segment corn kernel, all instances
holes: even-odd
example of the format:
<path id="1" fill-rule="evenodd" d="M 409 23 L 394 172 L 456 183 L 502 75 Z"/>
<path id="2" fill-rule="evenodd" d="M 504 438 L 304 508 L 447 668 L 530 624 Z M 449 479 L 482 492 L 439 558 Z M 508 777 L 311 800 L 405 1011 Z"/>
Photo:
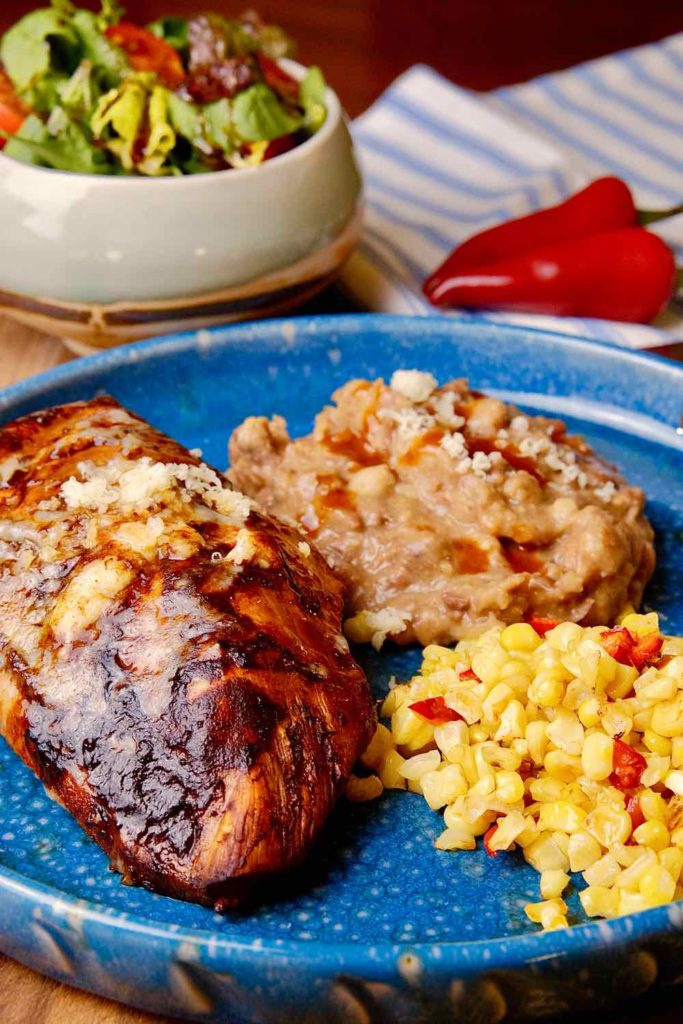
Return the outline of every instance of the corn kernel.
<path id="1" fill-rule="evenodd" d="M 656 705 L 653 710 L 651 724 L 653 730 L 663 736 L 670 737 L 678 737 L 683 736 L 683 693 L 679 692 L 673 700 Z"/>
<path id="2" fill-rule="evenodd" d="M 675 829 L 671 832 L 670 839 L 672 843 L 677 847 L 683 847 L 683 826 L 682 826 Z"/>
<path id="3" fill-rule="evenodd" d="M 670 772 L 669 772 L 665 779 L 666 787 L 679 796 L 683 796 L 683 770 L 675 770 Z"/>
<path id="4" fill-rule="evenodd" d="M 576 832 L 581 829 L 586 818 L 586 812 L 580 808 L 565 801 L 557 801 L 553 803 L 545 803 L 541 805 L 539 819 L 539 827 L 543 830 L 557 830 L 568 833 Z"/>
<path id="5" fill-rule="evenodd" d="M 566 871 L 569 865 L 568 856 L 547 832 L 542 832 L 534 841 L 523 849 L 524 857 L 537 871 L 557 870 Z"/>
<path id="6" fill-rule="evenodd" d="M 448 804 L 452 803 L 457 797 L 465 795 L 469 788 L 462 768 L 458 765 L 448 764 L 437 770 L 427 772 L 420 776 L 420 782 L 423 794 L 431 809 L 437 810 Z"/>
<path id="7" fill-rule="evenodd" d="M 365 777 L 359 777 L 351 775 L 345 787 L 344 794 L 349 801 L 354 802 L 363 802 L 373 800 L 380 796 L 383 791 L 383 785 L 380 779 L 376 776 L 372 775 Z"/>
<path id="8" fill-rule="evenodd" d="M 536 801 L 544 802 L 551 801 L 557 801 L 561 798 L 565 785 L 561 780 L 545 776 L 529 781 L 529 792 L 532 798 Z"/>
<path id="9" fill-rule="evenodd" d="M 675 882 L 679 881 L 680 875 L 683 868 L 683 851 L 675 847 L 670 846 L 658 852 L 658 857 L 659 863 L 667 869 L 672 876 Z"/>
<path id="10" fill-rule="evenodd" d="M 669 844 L 669 833 L 665 825 L 659 820 L 653 819 L 643 823 L 633 831 L 633 838 L 638 845 L 645 846 L 656 851 L 664 850 Z"/>
<path id="11" fill-rule="evenodd" d="M 560 870 L 547 870 L 541 874 L 540 883 L 540 888 L 541 894 L 545 900 L 553 899 L 561 896 L 562 893 L 569 884 L 570 879 L 568 874 Z"/>
<path id="12" fill-rule="evenodd" d="M 402 746 L 407 744 L 419 734 L 427 736 L 425 743 L 433 736 L 433 727 L 421 717 L 404 704 L 397 708 L 391 719 L 391 729 L 396 745 Z"/>
<path id="13" fill-rule="evenodd" d="M 522 623 L 517 623 L 506 627 L 502 632 L 500 636 L 500 643 L 507 651 L 513 651 L 532 652 L 542 643 L 542 639 L 530 624 Z"/>
<path id="14" fill-rule="evenodd" d="M 630 816 L 626 811 L 606 806 L 600 806 L 590 813 L 585 820 L 585 827 L 604 848 L 609 849 L 614 843 L 623 842 L 630 836 L 632 829 L 632 822 Z"/>
<path id="15" fill-rule="evenodd" d="M 672 738 L 671 763 L 673 768 L 683 767 L 683 736 Z"/>
<path id="16" fill-rule="evenodd" d="M 619 911 L 619 891 L 598 885 L 591 885 L 578 894 L 586 915 L 590 917 L 612 917 L 617 915 Z"/>
<path id="17" fill-rule="evenodd" d="M 489 845 L 492 850 L 507 850 L 522 832 L 526 829 L 527 823 L 525 816 L 520 811 L 512 811 L 498 819 L 496 829 L 489 841 Z"/>
<path id="18" fill-rule="evenodd" d="M 382 724 L 378 724 L 374 736 L 366 750 L 360 759 L 362 764 L 367 768 L 376 769 L 380 766 L 387 752 L 395 747 L 392 735 L 388 728 Z"/>
<path id="19" fill-rule="evenodd" d="M 564 708 L 558 708 L 554 719 L 548 726 L 546 733 L 549 740 L 559 749 L 571 755 L 580 756 L 584 740 L 584 729 L 576 715 L 572 712 Z"/>
<path id="20" fill-rule="evenodd" d="M 547 747 L 547 739 L 546 734 L 547 722 L 539 720 L 529 722 L 525 732 L 525 737 L 527 741 L 529 754 L 533 761 L 538 765 L 543 763 L 544 758 Z"/>
<path id="21" fill-rule="evenodd" d="M 621 868 L 616 859 L 610 852 L 603 855 L 600 859 L 586 869 L 583 874 L 585 879 L 590 886 L 604 886 L 611 887 L 615 883 L 621 872 Z"/>
<path id="22" fill-rule="evenodd" d="M 442 832 L 437 838 L 435 842 L 436 849 L 441 850 L 474 850 L 476 847 L 476 841 L 473 834 L 463 827 L 458 829 L 449 827 Z"/>
<path id="23" fill-rule="evenodd" d="M 672 900 L 674 895 L 675 883 L 669 872 L 660 863 L 650 867 L 640 879 L 639 890 L 648 907 L 657 906 Z"/>
<path id="24" fill-rule="evenodd" d="M 432 772 L 438 768 L 441 762 L 441 756 L 439 750 L 433 750 L 420 754 L 418 754 L 408 759 L 399 767 L 399 771 L 402 776 L 409 780 L 419 780 L 421 776 L 428 772 Z"/>
<path id="25" fill-rule="evenodd" d="M 557 778 L 566 783 L 573 782 L 581 773 L 581 762 L 580 758 L 572 756 L 558 750 L 551 750 L 546 755 L 543 762 L 545 769 L 551 777 Z"/>
<path id="26" fill-rule="evenodd" d="M 562 681 L 556 677 L 539 673 L 529 688 L 528 695 L 530 700 L 542 707 L 555 707 L 559 705 L 562 699 L 564 692 L 564 685 Z"/>
<path id="27" fill-rule="evenodd" d="M 628 890 L 614 890 L 619 892 L 618 916 L 621 916 L 641 911 L 648 908 L 649 904 L 640 892 L 632 892 Z"/>
<path id="28" fill-rule="evenodd" d="M 524 793 L 524 783 L 518 772 L 501 770 L 496 773 L 496 796 L 506 804 L 513 804 L 523 799 Z"/>
<path id="29" fill-rule="evenodd" d="M 583 701 L 580 705 L 577 712 L 579 719 L 586 729 L 598 725 L 600 718 L 600 704 L 597 698 L 593 697 Z"/>
<path id="30" fill-rule="evenodd" d="M 562 927 L 562 924 L 548 924 L 545 922 L 556 922 L 563 918 L 566 925 L 566 918 L 567 904 L 561 899 L 558 898 L 534 904 L 526 904 L 524 908 L 526 915 L 533 923 L 542 924 L 544 928 L 555 927 Z"/>
<path id="31" fill-rule="evenodd" d="M 545 638 L 549 646 L 555 650 L 563 652 L 568 650 L 577 644 L 583 635 L 583 628 L 577 624 L 570 622 L 563 622 L 547 633 Z"/>
<path id="32" fill-rule="evenodd" d="M 650 789 L 643 789 L 638 796 L 638 800 L 642 813 L 646 820 L 656 819 L 659 820 L 665 820 L 667 816 L 667 804 L 663 797 L 658 793 Z"/>
<path id="33" fill-rule="evenodd" d="M 580 830 L 569 836 L 568 852 L 570 871 L 575 872 L 584 871 L 596 862 L 602 855 L 602 848 L 595 838 L 584 830 Z"/>
<path id="34" fill-rule="evenodd" d="M 659 619 L 657 613 L 652 612 L 647 614 L 627 614 L 621 619 L 621 624 L 633 634 L 638 637 L 649 635 L 649 634 L 659 632 Z"/>
<path id="35" fill-rule="evenodd" d="M 641 848 L 640 854 L 632 864 L 621 872 L 614 883 L 616 888 L 621 889 L 628 889 L 632 891 L 637 891 L 641 879 L 644 875 L 657 861 L 656 855 L 653 850 Z"/>
<path id="36" fill-rule="evenodd" d="M 386 789 L 406 789 L 406 782 L 399 770 L 404 762 L 404 758 L 395 750 L 390 750 L 387 754 L 378 771 L 380 779 Z"/>
<path id="37" fill-rule="evenodd" d="M 596 732 L 586 735 L 581 756 L 582 771 L 588 778 L 598 781 L 607 778 L 613 770 L 614 739 L 602 732 Z"/>

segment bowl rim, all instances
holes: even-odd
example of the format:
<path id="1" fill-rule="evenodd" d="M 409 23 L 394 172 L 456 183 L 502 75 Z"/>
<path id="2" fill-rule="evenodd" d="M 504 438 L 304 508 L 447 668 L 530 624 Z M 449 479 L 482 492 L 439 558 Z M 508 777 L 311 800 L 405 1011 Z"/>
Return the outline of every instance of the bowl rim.
<path id="1" fill-rule="evenodd" d="M 157 188 L 162 181 L 167 189 L 171 184 L 186 188 L 188 182 L 224 180 L 228 178 L 241 180 L 258 172 L 272 175 L 274 167 L 301 161 L 325 144 L 344 117 L 342 105 L 335 91 L 327 83 L 325 96 L 327 115 L 323 124 L 314 134 L 291 150 L 259 165 L 240 168 L 231 168 L 199 174 L 187 175 L 162 175 L 158 176 L 90 174 L 76 171 L 66 171 L 27 163 L 8 156 L 0 149 L 0 177 L 6 173 L 22 173 L 49 176 L 51 180 L 64 180 L 99 187 L 121 188 L 143 190 L 153 185 Z M 277 63 L 299 80 L 315 65 L 304 65 L 289 58 L 281 58 Z"/>

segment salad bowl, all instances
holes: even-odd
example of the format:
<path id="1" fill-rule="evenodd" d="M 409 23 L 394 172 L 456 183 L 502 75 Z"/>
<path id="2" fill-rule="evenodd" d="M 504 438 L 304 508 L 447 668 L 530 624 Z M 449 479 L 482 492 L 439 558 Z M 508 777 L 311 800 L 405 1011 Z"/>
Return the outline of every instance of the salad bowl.
<path id="1" fill-rule="evenodd" d="M 0 153 L 0 203 L 4 240 L 0 258 L 0 311 L 61 339 L 74 351 L 83 353 L 179 329 L 195 329 L 287 310 L 324 287 L 350 255 L 359 234 L 361 217 L 361 179 L 345 117 L 335 92 L 326 89 L 327 118 L 321 128 L 301 145 L 259 166 L 184 177 L 113 177 L 61 171 L 25 164 Z M 292 60 L 280 62 L 293 77 L 302 78 L 306 69 Z"/>

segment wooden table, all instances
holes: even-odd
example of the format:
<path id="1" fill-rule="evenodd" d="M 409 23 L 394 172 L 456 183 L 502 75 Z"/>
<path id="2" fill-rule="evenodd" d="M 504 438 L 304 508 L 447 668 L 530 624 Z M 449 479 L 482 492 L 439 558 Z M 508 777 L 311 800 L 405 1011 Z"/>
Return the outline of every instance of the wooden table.
<path id="1" fill-rule="evenodd" d="M 321 64 L 353 116 L 363 110 L 398 73 L 417 61 L 427 61 L 459 84 L 476 89 L 488 89 L 683 30 L 683 7 L 668 0 L 651 0 L 647 5 L 623 3 L 619 0 L 527 0 L 421 0 L 346 0 L 342 2 L 290 4 L 285 0 L 266 0 L 258 6 L 265 16 L 284 24 L 299 41 L 302 60 Z M 126 1024 L 163 1023 L 161 1018 L 131 1011 L 42 978 L 0 956 L 0 1024 Z M 71 358 L 60 343 L 0 318 L 0 388 Z M 675 1024 L 683 1013 L 683 998 L 675 992 L 629 1002 L 629 1006 L 582 1018 L 583 1024 L 636 1024 Z M 128 0 L 129 14 L 140 22 L 168 11 L 189 11 L 203 8 L 238 10 L 242 6 L 192 0 Z M 333 288 L 301 312 L 341 312 L 349 305 Z M 1 0 L 0 30 L 35 4 L 22 0 Z"/>

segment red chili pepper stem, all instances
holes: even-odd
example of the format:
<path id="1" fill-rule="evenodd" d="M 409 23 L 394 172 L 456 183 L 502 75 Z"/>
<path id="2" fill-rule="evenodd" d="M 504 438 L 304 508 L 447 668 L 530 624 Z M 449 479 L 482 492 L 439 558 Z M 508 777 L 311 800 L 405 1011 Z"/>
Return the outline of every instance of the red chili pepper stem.
<path id="1" fill-rule="evenodd" d="M 641 226 L 646 226 L 677 215 L 683 212 L 683 204 L 664 210 L 652 210 L 636 209 L 638 224 Z"/>

